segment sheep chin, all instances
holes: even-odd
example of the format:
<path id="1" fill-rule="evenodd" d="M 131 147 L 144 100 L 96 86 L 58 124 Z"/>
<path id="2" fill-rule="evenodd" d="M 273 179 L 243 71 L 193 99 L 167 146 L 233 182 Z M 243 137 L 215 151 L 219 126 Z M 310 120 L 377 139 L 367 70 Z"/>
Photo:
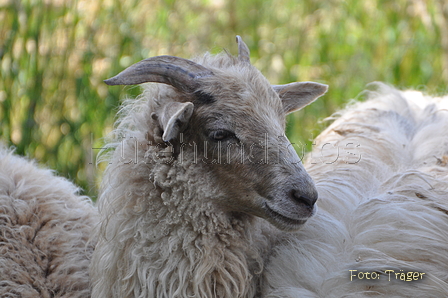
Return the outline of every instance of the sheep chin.
<path id="1" fill-rule="evenodd" d="M 286 216 L 279 210 L 275 210 L 269 206 L 269 205 L 266 201 L 262 209 L 265 211 L 266 218 L 265 216 L 264 218 L 276 227 L 281 230 L 287 232 L 292 232 L 300 230 L 304 225 L 310 217 L 311 217 L 315 214 L 317 210 L 317 206 L 314 207 L 312 212 L 310 216 L 306 218 L 291 218 L 290 216 Z"/>

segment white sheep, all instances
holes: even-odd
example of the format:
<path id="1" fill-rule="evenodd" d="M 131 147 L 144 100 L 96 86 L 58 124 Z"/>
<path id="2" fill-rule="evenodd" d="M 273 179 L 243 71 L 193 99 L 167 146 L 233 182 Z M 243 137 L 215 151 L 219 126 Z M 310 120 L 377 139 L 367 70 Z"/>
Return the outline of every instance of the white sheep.
<path id="1" fill-rule="evenodd" d="M 261 276 L 272 247 L 282 234 L 279 230 L 292 231 L 299 229 L 315 212 L 314 204 L 317 198 L 315 186 L 303 167 L 300 160 L 284 134 L 286 114 L 302 108 L 326 92 L 327 85 L 305 82 L 271 87 L 267 80 L 250 64 L 248 47 L 237 37 L 240 55 L 236 58 L 225 53 L 216 56 L 206 55 L 193 61 L 170 56 L 160 56 L 144 60 L 130 67 L 115 77 L 106 81 L 110 85 L 152 82 L 165 83 L 145 86 L 144 94 L 137 100 L 127 101 L 121 113 L 121 119 L 116 130 L 115 148 L 105 172 L 98 202 L 101 224 L 98 230 L 98 242 L 92 260 L 93 297 L 253 297 L 260 294 Z"/>
<path id="2" fill-rule="evenodd" d="M 88 242 L 92 230 L 97 223 L 97 213 L 90 201 L 87 197 L 77 195 L 78 189 L 70 182 L 65 179 L 54 176 L 50 170 L 38 168 L 35 163 L 14 155 L 11 151 L 0 145 L 0 297 L 88 297 L 90 293 L 89 264 L 95 242 Z"/>
<path id="3" fill-rule="evenodd" d="M 317 215 L 306 223 L 302 230 L 290 236 L 275 248 L 264 273 L 264 295 L 270 297 L 448 297 L 448 97 L 434 98 L 424 96 L 418 92 L 402 92 L 382 84 L 376 84 L 376 90 L 367 92 L 369 101 L 352 105 L 342 112 L 335 122 L 318 137 L 313 150 L 306 163 L 306 168 L 315 181 L 319 196 Z"/>

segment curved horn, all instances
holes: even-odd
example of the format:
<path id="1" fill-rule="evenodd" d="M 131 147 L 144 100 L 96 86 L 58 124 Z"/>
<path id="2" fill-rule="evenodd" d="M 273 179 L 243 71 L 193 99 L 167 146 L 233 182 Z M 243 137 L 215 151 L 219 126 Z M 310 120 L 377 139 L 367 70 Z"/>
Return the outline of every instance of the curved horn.
<path id="1" fill-rule="evenodd" d="M 104 81 L 107 85 L 134 85 L 149 82 L 156 82 L 170 85 L 182 91 L 193 92 L 199 87 L 199 83 L 197 79 L 213 75 L 213 72 L 205 67 L 187 59 L 171 56 L 158 56 L 146 59 L 132 65 L 113 77 Z"/>
<path id="2" fill-rule="evenodd" d="M 243 62 L 249 63 L 250 65 L 250 51 L 248 47 L 239 35 L 238 36 L 237 34 L 236 39 L 238 46 L 238 59 Z"/>

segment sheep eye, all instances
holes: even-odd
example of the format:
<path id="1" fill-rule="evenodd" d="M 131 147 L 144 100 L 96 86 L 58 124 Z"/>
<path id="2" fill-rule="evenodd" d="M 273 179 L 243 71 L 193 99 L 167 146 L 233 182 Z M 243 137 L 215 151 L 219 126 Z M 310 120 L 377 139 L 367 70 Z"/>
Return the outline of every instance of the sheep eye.
<path id="1" fill-rule="evenodd" d="M 211 132 L 209 136 L 211 137 L 209 138 L 215 141 L 223 141 L 229 138 L 234 137 L 234 133 L 231 132 L 227 130 L 215 130 Z"/>

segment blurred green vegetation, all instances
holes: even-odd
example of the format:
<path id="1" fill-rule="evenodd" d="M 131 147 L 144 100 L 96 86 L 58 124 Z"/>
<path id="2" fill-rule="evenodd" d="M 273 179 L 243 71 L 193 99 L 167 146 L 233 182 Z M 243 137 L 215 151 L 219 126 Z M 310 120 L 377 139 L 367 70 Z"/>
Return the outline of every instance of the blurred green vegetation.
<path id="1" fill-rule="evenodd" d="M 97 150 L 102 144 L 102 139 L 112 130 L 114 118 L 122 97 L 138 95 L 139 88 L 107 87 L 102 81 L 141 59 L 156 55 L 167 54 L 188 58 L 208 50 L 215 53 L 225 48 L 236 54 L 235 34 L 241 35 L 250 48 L 252 62 L 274 84 L 313 80 L 331 85 L 327 95 L 305 109 L 290 116 L 287 133 L 291 140 L 309 150 L 312 140 L 325 126 L 320 120 L 330 115 L 360 93 L 370 81 L 383 81 L 401 88 L 414 88 L 433 94 L 448 93 L 448 5 L 445 0 L 363 0 L 331 0 L 327 1 L 305 0 L 244 0 L 164 0 L 130 1 L 112 0 L 0 0 L 0 140 L 17 148 L 17 153 L 34 158 L 80 185 L 88 195 L 95 197 L 100 170 L 95 166 Z"/>

